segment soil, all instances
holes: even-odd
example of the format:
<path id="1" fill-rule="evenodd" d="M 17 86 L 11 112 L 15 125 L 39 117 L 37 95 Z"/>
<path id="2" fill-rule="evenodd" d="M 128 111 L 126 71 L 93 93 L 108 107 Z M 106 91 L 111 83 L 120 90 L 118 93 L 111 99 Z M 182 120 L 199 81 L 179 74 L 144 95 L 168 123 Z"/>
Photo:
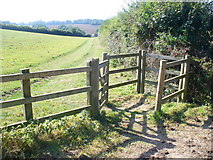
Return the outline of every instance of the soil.
<path id="1" fill-rule="evenodd" d="M 125 104 L 120 107 L 111 106 L 110 108 L 113 110 L 118 110 L 128 112 L 132 116 L 127 116 L 125 121 L 121 122 L 117 130 L 121 134 L 128 138 L 124 142 L 112 150 L 108 150 L 105 156 L 112 158 L 124 158 L 139 159 L 143 158 L 156 159 L 179 158 L 183 159 L 190 158 L 198 158 L 213 159 L 212 132 L 213 127 L 212 122 L 213 118 L 209 117 L 204 121 L 195 118 L 189 121 L 191 122 L 180 123 L 182 124 L 176 123 L 164 124 L 159 121 L 157 125 L 149 124 L 147 121 L 147 115 L 150 110 L 153 110 L 153 105 L 146 105 L 138 103 L 138 105 L 129 104 Z"/>

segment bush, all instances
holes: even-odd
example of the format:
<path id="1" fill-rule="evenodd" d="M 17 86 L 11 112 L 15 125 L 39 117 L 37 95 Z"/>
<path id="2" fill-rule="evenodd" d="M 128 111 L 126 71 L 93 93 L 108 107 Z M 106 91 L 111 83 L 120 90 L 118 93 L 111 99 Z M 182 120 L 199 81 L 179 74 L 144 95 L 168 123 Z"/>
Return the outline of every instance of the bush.
<path id="1" fill-rule="evenodd" d="M 212 52 L 213 48 L 212 37 L 213 17 L 212 6 L 213 2 L 201 2 L 203 3 L 191 2 L 187 3 L 183 2 L 179 2 L 175 3 L 171 2 L 164 3 L 160 2 L 144 2 L 138 1 L 128 5 L 130 6 L 115 17 L 103 23 L 99 31 L 100 39 L 109 47 L 109 53 L 114 54 L 127 53 L 141 49 L 147 50 L 149 53 L 162 54 L 172 56 L 183 56 L 187 54 L 198 58 L 194 58 L 195 62 L 191 63 L 191 69 L 189 85 L 189 94 L 188 101 L 205 104 L 210 103 L 212 94 L 211 86 L 212 76 L 212 60 L 213 56 Z M 157 66 L 157 62 L 150 61 L 150 66 Z M 117 63 L 121 63 L 119 60 Z"/>
<path id="2" fill-rule="evenodd" d="M 213 60 L 209 58 L 205 57 L 206 58 L 201 58 L 193 57 L 193 60 L 190 66 L 190 70 L 189 87 L 187 94 L 188 94 L 187 99 L 190 102 L 201 104 L 210 105 L 208 104 L 213 104 L 212 101 L 213 85 L 212 87 L 213 73 Z"/>

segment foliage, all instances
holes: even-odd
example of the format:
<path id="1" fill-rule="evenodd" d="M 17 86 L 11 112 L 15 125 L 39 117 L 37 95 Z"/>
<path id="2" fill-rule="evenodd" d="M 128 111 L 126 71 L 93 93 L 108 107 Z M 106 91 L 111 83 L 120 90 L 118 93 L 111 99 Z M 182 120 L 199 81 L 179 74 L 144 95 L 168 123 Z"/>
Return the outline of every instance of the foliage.
<path id="1" fill-rule="evenodd" d="M 212 84 L 213 74 L 213 60 L 209 58 L 206 57 L 202 58 L 197 58 L 195 56 L 191 62 L 190 72 L 189 87 L 187 94 L 188 94 L 188 101 L 191 102 L 195 103 L 208 105 L 209 104 L 213 104 L 212 99 L 213 101 L 213 88 Z"/>
<path id="2" fill-rule="evenodd" d="M 76 34 L 81 33 L 85 35 L 85 32 L 80 29 L 81 28 L 76 27 L 63 25 L 59 25 L 57 28 L 57 29 L 65 31 L 70 32 L 74 34 Z"/>
<path id="3" fill-rule="evenodd" d="M 166 103 L 168 104 L 164 104 L 161 110 L 162 111 L 156 111 L 150 114 L 149 116 L 149 120 L 155 123 L 157 123 L 160 121 L 167 122 L 171 122 L 184 123 L 193 119 L 197 119 L 196 118 L 203 121 L 206 120 L 207 117 L 212 115 L 212 108 L 209 106 L 199 106 L 195 104 L 184 103 L 180 104 L 174 103 Z"/>
<path id="4" fill-rule="evenodd" d="M 203 51 L 201 56 L 210 55 L 208 51 L 210 47 L 210 36 L 212 32 L 212 22 L 211 24 L 213 18 L 211 10 L 212 4 L 210 3 L 197 3 L 193 2 L 189 3 L 180 2 L 176 3 L 146 2 L 142 2 L 138 1 L 129 5 L 129 8 L 118 14 L 118 16 L 112 19 L 107 21 L 101 26 L 100 31 L 100 35 L 104 42 L 108 41 L 108 45 L 110 48 L 112 53 L 117 53 L 134 50 L 136 48 L 140 48 L 152 51 L 157 53 L 159 52 L 165 54 L 165 47 L 171 50 L 175 49 L 179 51 L 186 47 L 189 48 L 189 53 L 192 55 L 198 55 L 199 51 Z M 165 41 L 164 45 L 159 46 L 158 44 L 163 42 L 161 41 Z M 188 54 L 188 50 L 184 52 Z"/>
<path id="5" fill-rule="evenodd" d="M 101 123 L 100 121 L 92 120 L 89 115 L 86 111 L 82 111 L 81 113 L 73 116 L 65 117 L 55 120 L 47 120 L 43 123 L 39 123 L 33 120 L 29 125 L 25 126 L 19 126 L 15 128 L 8 130 L 5 129 L 2 131 L 3 135 L 2 147 L 3 151 L 3 158 L 44 158 L 49 156 L 56 157 L 64 156 L 66 149 L 73 150 L 86 147 L 86 148 L 91 145 L 98 145 L 94 143 L 108 144 L 106 145 L 109 147 L 118 143 L 119 143 L 121 135 L 116 131 L 114 131 L 111 125 L 116 124 L 122 120 L 121 113 L 109 111 L 105 112 L 105 118 L 102 118 Z M 54 150 L 56 147 L 61 151 L 61 155 L 56 155 L 58 151 Z M 103 147 L 98 149 L 105 149 L 104 145 Z M 50 149 L 54 146 L 53 150 Z M 48 146 L 50 144 L 53 146 Z"/>
<path id="6" fill-rule="evenodd" d="M 75 27 L 69 27 L 69 29 L 68 30 L 56 29 L 48 29 L 48 27 L 45 27 L 47 26 L 40 24 L 36 24 L 32 26 L 34 27 L 26 26 L 20 26 L 12 24 L 6 24 L 0 23 L 0 24 L 2 27 L 2 29 L 7 29 L 12 30 L 23 31 L 30 32 L 41 33 L 50 34 L 66 36 L 70 36 L 85 37 L 89 37 L 89 35 L 86 35 L 85 32 L 80 29 L 81 28 Z"/>

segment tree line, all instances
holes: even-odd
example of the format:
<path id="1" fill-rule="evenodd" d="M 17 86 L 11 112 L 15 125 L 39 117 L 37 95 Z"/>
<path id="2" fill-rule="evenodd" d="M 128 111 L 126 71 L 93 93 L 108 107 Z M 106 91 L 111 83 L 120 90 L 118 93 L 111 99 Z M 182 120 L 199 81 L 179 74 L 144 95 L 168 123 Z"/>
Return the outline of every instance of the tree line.
<path id="1" fill-rule="evenodd" d="M 62 25 L 78 24 L 86 24 L 97 25 L 101 25 L 104 21 L 105 20 L 95 19 L 77 19 L 79 20 L 75 20 L 71 21 L 73 20 L 59 21 L 58 20 L 48 21 L 46 22 L 41 20 L 25 23 L 24 22 L 18 23 L 12 23 L 9 21 L 1 21 L 1 23 L 6 24 L 22 25 L 32 26 L 36 24 L 51 25 L 60 25 L 64 24 Z"/>
<path id="2" fill-rule="evenodd" d="M 90 34 L 86 34 L 84 31 L 77 27 L 70 26 L 66 27 L 66 28 L 61 25 L 57 28 L 50 29 L 46 26 L 42 24 L 34 24 L 32 27 L 30 26 L 19 25 L 9 24 L 0 23 L 1 28 L 4 29 L 15 30 L 20 31 L 33 32 L 38 33 L 51 34 L 56 35 L 69 36 L 86 37 L 91 37 L 91 35 Z"/>

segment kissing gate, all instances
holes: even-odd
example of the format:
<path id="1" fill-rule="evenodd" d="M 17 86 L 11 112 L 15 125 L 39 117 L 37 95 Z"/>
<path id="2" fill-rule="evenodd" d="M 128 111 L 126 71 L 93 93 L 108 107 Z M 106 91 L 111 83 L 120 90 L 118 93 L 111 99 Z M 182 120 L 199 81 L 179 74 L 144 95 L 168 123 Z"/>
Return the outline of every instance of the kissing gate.
<path id="1" fill-rule="evenodd" d="M 144 93 L 145 83 L 157 84 L 156 102 L 155 106 L 155 110 L 160 110 L 162 104 L 173 97 L 178 96 L 177 101 L 185 101 L 186 97 L 187 90 L 188 76 L 189 72 L 190 58 L 188 55 L 183 58 L 172 57 L 168 56 L 152 54 L 148 54 L 144 51 L 140 51 L 137 53 L 129 54 L 109 55 L 106 53 L 103 54 L 103 62 L 99 64 L 99 79 L 100 84 L 101 88 L 99 89 L 100 95 L 99 104 L 101 108 L 108 100 L 109 90 L 110 89 L 130 84 L 137 83 L 137 93 Z M 134 66 L 122 69 L 110 70 L 109 64 L 111 59 L 125 58 L 128 57 L 137 57 L 137 66 Z M 109 75 L 112 74 L 124 72 L 128 71 L 132 71 L 137 69 L 137 79 L 116 84 L 110 84 Z M 166 85 L 172 85 L 172 83 L 176 82 L 179 81 L 177 91 L 169 95 L 163 96 Z M 160 69 L 148 67 L 146 61 L 146 57 L 160 59 Z M 156 82 L 146 80 L 146 71 L 152 71 L 158 73 L 158 81 Z M 180 64 L 180 71 L 173 69 L 173 67 L 179 66 Z M 165 79 L 167 74 L 172 78 Z M 100 70 L 101 68 L 102 72 Z"/>
<path id="2" fill-rule="evenodd" d="M 148 54 L 144 51 L 140 51 L 137 53 L 128 54 L 110 55 L 106 53 L 103 54 L 103 60 L 100 64 L 98 59 L 93 59 L 87 63 L 87 67 L 72 68 L 56 70 L 34 72 L 32 73 L 27 69 L 22 69 L 20 73 L 8 75 L 0 75 L 1 83 L 20 80 L 21 81 L 23 97 L 18 99 L 14 99 L 0 102 L 1 108 L 2 109 L 20 105 L 24 105 L 23 109 L 25 118 L 25 121 L 20 122 L 5 126 L 0 128 L 15 126 L 22 124 L 28 124 L 32 120 L 44 121 L 45 120 L 51 118 L 53 119 L 78 113 L 85 109 L 90 111 L 91 116 L 97 120 L 100 115 L 100 110 L 108 101 L 109 94 L 109 90 L 114 88 L 130 84 L 137 83 L 137 93 L 144 93 L 145 83 L 157 84 L 157 88 L 155 110 L 160 110 L 162 104 L 173 97 L 178 96 L 178 102 L 185 101 L 186 97 L 188 79 L 189 69 L 189 65 L 190 57 L 186 56 L 183 58 L 176 58 L 168 56 L 152 54 Z M 70 74 L 83 73 L 81 72 L 87 73 L 86 76 L 87 85 L 80 88 L 68 89 L 68 90 L 45 94 L 33 96 L 31 94 L 31 86 L 30 79 L 37 78 L 42 78 L 61 75 Z M 33 117 L 33 103 L 36 102 L 62 97 L 87 92 L 87 98 L 88 102 L 86 106 L 54 114 L 49 115 L 35 119 Z M 126 68 L 110 70 L 110 60 L 114 59 L 125 58 L 128 57 L 133 57 L 137 58 L 137 65 Z M 114 84 L 110 84 L 110 80 L 109 75 L 123 72 L 132 71 L 137 70 L 137 79 Z M 161 59 L 159 69 L 147 66 L 146 61 L 146 57 Z M 175 92 L 171 94 L 164 96 L 165 87 L 179 80 L 178 86 Z M 146 79 L 146 71 L 152 71 L 158 73 L 158 82 L 153 82 Z M 173 67 L 178 66 L 180 64 L 179 71 L 174 69 Z M 166 77 L 170 77 L 166 79 Z"/>

